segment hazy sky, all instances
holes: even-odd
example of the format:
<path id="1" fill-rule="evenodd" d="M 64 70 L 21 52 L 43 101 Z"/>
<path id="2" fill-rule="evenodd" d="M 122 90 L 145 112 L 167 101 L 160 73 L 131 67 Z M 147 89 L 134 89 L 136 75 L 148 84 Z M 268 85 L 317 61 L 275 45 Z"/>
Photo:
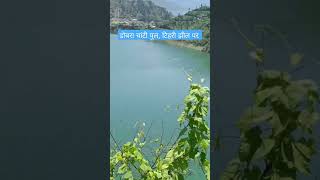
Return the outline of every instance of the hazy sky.
<path id="1" fill-rule="evenodd" d="M 158 5 L 166 8 L 167 9 L 175 15 L 179 14 L 177 13 L 183 14 L 188 11 L 189 7 L 191 9 L 193 9 L 200 6 L 200 4 L 206 5 L 210 5 L 210 0 L 151 0 L 154 2 Z"/>

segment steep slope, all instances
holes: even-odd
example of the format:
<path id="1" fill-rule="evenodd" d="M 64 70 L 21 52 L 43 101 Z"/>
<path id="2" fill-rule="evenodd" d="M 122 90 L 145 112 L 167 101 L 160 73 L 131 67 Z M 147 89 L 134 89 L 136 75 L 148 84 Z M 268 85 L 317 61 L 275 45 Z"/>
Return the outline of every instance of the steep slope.
<path id="1" fill-rule="evenodd" d="M 157 23 L 157 27 L 165 29 L 188 29 L 199 30 L 203 30 L 203 40 L 199 41 L 185 41 L 185 43 L 187 43 L 191 44 L 195 46 L 202 47 L 202 51 L 206 52 L 210 52 L 210 7 L 206 6 L 202 6 L 198 8 L 193 10 L 188 11 L 186 14 L 182 15 L 177 15 L 179 16 L 173 18 L 169 21 L 161 22 Z"/>
<path id="2" fill-rule="evenodd" d="M 110 12 L 111 18 L 131 18 L 137 19 L 141 21 L 157 21 L 170 19 L 173 15 L 164 8 L 156 5 L 151 1 L 149 0 L 111 0 L 110 5 Z"/>

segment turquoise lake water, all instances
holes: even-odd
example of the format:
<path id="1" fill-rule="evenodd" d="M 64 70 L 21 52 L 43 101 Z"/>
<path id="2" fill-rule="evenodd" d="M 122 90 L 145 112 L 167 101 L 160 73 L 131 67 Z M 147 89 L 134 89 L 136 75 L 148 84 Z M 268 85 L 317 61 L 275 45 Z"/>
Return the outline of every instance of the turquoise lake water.
<path id="1" fill-rule="evenodd" d="M 187 79 L 186 72 L 193 75 L 193 82 L 200 83 L 200 78 L 204 79 L 204 85 L 209 87 L 210 81 L 210 56 L 205 53 L 190 49 L 178 47 L 164 43 L 147 41 L 132 41 L 117 40 L 116 35 L 111 35 L 110 51 L 111 55 L 110 61 L 110 106 L 111 132 L 118 142 L 122 144 L 133 139 L 136 129 L 137 122 L 145 123 L 146 129 L 152 124 L 149 134 L 150 137 L 159 137 L 163 132 L 165 141 L 168 141 L 173 133 L 177 133 L 178 124 L 177 118 L 181 112 L 182 108 L 176 109 L 177 105 L 182 106 L 183 100 L 187 94 L 190 83 Z M 191 176 L 187 179 L 194 180 L 205 179 L 200 169 L 193 167 Z"/>

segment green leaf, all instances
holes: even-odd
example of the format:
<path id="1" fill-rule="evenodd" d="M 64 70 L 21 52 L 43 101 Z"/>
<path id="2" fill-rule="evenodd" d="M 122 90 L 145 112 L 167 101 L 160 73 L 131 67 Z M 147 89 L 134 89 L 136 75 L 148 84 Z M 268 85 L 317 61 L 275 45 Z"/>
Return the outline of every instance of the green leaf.
<path id="1" fill-rule="evenodd" d="M 144 163 L 143 162 L 140 166 L 140 168 L 143 172 L 147 172 L 152 169 Z"/>
<path id="2" fill-rule="evenodd" d="M 310 80 L 309 80 L 305 79 L 307 80 L 302 80 L 294 81 L 297 83 L 302 86 L 306 88 L 310 91 L 314 91 L 316 92 L 318 91 L 318 87 L 314 81 Z"/>
<path id="3" fill-rule="evenodd" d="M 276 114 L 274 114 L 272 118 L 269 121 L 273 129 L 274 133 L 275 137 L 276 136 L 284 130 L 285 128 L 282 124 L 278 115 Z"/>
<path id="4" fill-rule="evenodd" d="M 312 129 L 313 125 L 319 120 L 319 114 L 316 112 L 302 111 L 299 115 L 298 120 L 304 130 L 307 130 Z"/>
<path id="5" fill-rule="evenodd" d="M 133 180 L 133 176 L 131 171 L 127 171 L 124 175 L 123 178 L 126 179 Z"/>
<path id="6" fill-rule="evenodd" d="M 287 164 L 288 168 L 292 168 L 294 164 L 293 163 L 293 162 L 289 160 L 286 154 L 287 150 L 285 149 L 288 148 L 282 141 L 281 146 L 281 155 L 283 159 L 283 161 Z M 290 150 L 291 152 L 291 149 Z"/>
<path id="7" fill-rule="evenodd" d="M 297 169 L 301 172 L 305 174 L 310 174 L 310 171 L 308 165 L 309 167 L 309 164 L 307 160 L 299 151 L 296 147 L 295 144 L 292 144 L 293 155 L 294 159 L 294 164 Z"/>
<path id="8" fill-rule="evenodd" d="M 206 139 L 202 139 L 200 142 L 200 144 L 203 150 L 207 150 L 208 146 L 209 148 L 210 141 Z"/>
<path id="9" fill-rule="evenodd" d="M 121 174 L 125 173 L 128 169 L 126 164 L 123 164 L 119 167 L 118 172 L 120 174 Z"/>
<path id="10" fill-rule="evenodd" d="M 294 108 L 297 104 L 301 102 L 306 95 L 308 91 L 305 87 L 298 83 L 294 82 L 287 86 L 287 87 L 285 91 L 288 96 L 291 106 L 292 107 Z"/>
<path id="11" fill-rule="evenodd" d="M 173 149 L 169 151 L 168 152 L 166 156 L 166 160 L 167 158 L 168 160 L 173 158 L 174 156 L 174 149 Z"/>
<path id="12" fill-rule="evenodd" d="M 239 153 L 239 157 L 241 161 L 248 161 L 251 156 L 249 155 L 251 155 L 250 152 L 250 144 L 245 142 L 243 142 L 240 144 Z"/>
<path id="13" fill-rule="evenodd" d="M 208 160 L 204 160 L 203 164 L 203 168 L 205 172 L 207 179 L 208 180 L 210 180 L 210 164 Z"/>
<path id="14" fill-rule="evenodd" d="M 169 147 L 164 147 L 162 143 L 161 143 L 159 148 L 156 148 L 152 151 L 155 151 L 157 158 L 155 162 L 155 169 L 151 168 L 148 160 L 146 160 L 142 151 L 142 146 L 158 141 L 143 141 L 139 138 L 145 138 L 144 132 L 140 131 L 137 135 L 137 137 L 130 142 L 125 143 L 119 151 L 116 149 L 111 151 L 113 155 L 110 159 L 110 169 L 111 179 L 121 178 L 118 175 L 122 175 L 122 178 L 131 180 L 140 178 L 140 172 L 144 179 L 152 180 L 150 179 L 183 180 L 186 175 L 187 177 L 189 170 L 189 162 L 192 160 L 200 160 L 199 164 L 203 169 L 207 179 L 208 180 L 210 179 L 210 163 L 207 159 L 207 155 L 206 153 L 210 143 L 210 131 L 207 125 L 204 117 L 208 111 L 208 105 L 209 89 L 196 84 L 191 84 L 189 95 L 185 99 L 185 107 L 179 119 L 180 125 L 185 124 L 187 126 L 180 130 L 176 143 Z M 136 165 L 140 165 L 137 171 L 134 172 L 130 170 Z M 165 148 L 167 152 L 166 156 L 161 156 L 160 153 Z M 197 159 L 194 158 L 197 153 Z"/>
<path id="15" fill-rule="evenodd" d="M 274 92 L 279 90 L 280 88 L 280 90 L 282 89 L 278 86 L 276 86 L 276 87 L 264 89 L 265 90 L 261 90 L 256 93 L 256 97 L 255 97 L 257 105 L 259 105 L 264 102 L 264 101 L 272 96 L 273 93 L 274 95 Z"/>
<path id="16" fill-rule="evenodd" d="M 281 87 L 279 86 L 274 86 L 276 87 L 269 88 L 262 90 L 258 91 L 256 95 L 256 103 L 259 105 L 266 101 L 267 100 L 269 100 L 269 102 L 273 102 L 278 101 L 285 105 L 286 107 L 290 106 L 287 104 L 289 104 L 287 96 L 284 93 Z"/>
<path id="17" fill-rule="evenodd" d="M 166 169 L 170 166 L 168 164 L 164 164 L 160 167 L 163 169 Z"/>
<path id="18" fill-rule="evenodd" d="M 311 159 L 312 153 L 313 155 L 312 147 L 308 147 L 308 146 L 302 143 L 298 142 L 299 143 L 295 143 L 296 148 L 298 149 L 300 153 L 304 155 L 305 158 L 310 159 Z"/>
<path id="19" fill-rule="evenodd" d="M 270 109 L 259 107 L 254 106 L 254 107 L 249 108 L 245 113 L 244 115 L 240 120 L 238 124 L 238 125 L 241 129 L 245 130 L 249 128 L 253 125 L 255 125 L 252 123 L 259 123 L 265 121 L 273 117 L 274 112 L 269 110 Z"/>
<path id="20" fill-rule="evenodd" d="M 155 172 L 157 177 L 157 178 L 161 179 L 162 178 L 162 174 L 158 172 Z"/>
<path id="21" fill-rule="evenodd" d="M 256 126 L 257 127 L 252 128 L 244 133 L 245 134 L 241 134 L 241 138 L 240 136 L 242 142 L 240 143 L 247 143 L 251 146 L 246 147 L 245 145 L 245 147 L 250 149 L 246 149 L 251 151 L 241 154 L 244 155 L 240 160 L 249 161 L 253 158 L 252 157 L 257 150 L 261 145 L 262 140 L 260 136 L 261 136 L 262 131 L 261 131 L 260 127 Z"/>
<path id="22" fill-rule="evenodd" d="M 186 113 L 184 112 L 182 112 L 182 113 L 178 119 L 178 121 L 181 125 L 182 124 L 185 122 L 186 117 Z"/>
<path id="23" fill-rule="evenodd" d="M 269 153 L 271 151 L 275 144 L 275 140 L 273 139 L 263 139 L 263 140 L 260 147 L 258 148 L 253 157 L 253 159 L 259 159 L 263 157 Z"/>
<path id="24" fill-rule="evenodd" d="M 260 72 L 260 76 L 264 79 L 279 79 L 281 76 L 281 72 L 272 70 L 267 70 L 263 71 L 261 74 Z"/>

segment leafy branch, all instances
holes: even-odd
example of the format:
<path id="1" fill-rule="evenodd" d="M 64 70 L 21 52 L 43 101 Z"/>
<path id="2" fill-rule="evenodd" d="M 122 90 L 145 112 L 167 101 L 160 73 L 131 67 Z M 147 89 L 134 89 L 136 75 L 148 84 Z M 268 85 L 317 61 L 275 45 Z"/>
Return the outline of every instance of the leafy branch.
<path id="1" fill-rule="evenodd" d="M 257 75 L 257 84 L 253 94 L 254 96 L 254 102 L 252 106 L 247 109 L 237 125 L 240 130 L 240 145 L 237 157 L 230 162 L 220 179 L 225 180 L 293 180 L 297 178 L 297 174 L 301 173 L 307 175 L 311 175 L 310 166 L 312 157 L 317 151 L 315 147 L 316 143 L 316 139 L 313 134 L 313 129 L 316 122 L 319 118 L 318 108 L 319 102 L 319 98 L 318 87 L 314 81 L 305 79 L 301 80 L 292 79 L 288 72 L 273 70 L 265 70 L 262 66 Z M 257 64 L 263 64 L 265 60 L 264 50 L 258 47 L 253 43 L 236 26 L 239 33 L 246 41 L 249 45 L 249 48 L 254 50 L 254 56 Z M 291 64 L 295 65 L 299 64 L 303 56 L 298 53 L 294 53 L 290 56 Z M 266 26 L 268 31 L 272 31 L 270 27 Z"/>
<path id="2" fill-rule="evenodd" d="M 189 174 L 189 164 L 191 160 L 197 162 L 208 179 L 210 179 L 210 163 L 208 159 L 208 150 L 210 142 L 210 130 L 205 119 L 208 113 L 209 97 L 210 96 L 209 89 L 198 84 L 190 84 L 189 94 L 185 97 L 184 102 L 185 107 L 178 119 L 180 127 L 180 131 L 174 142 L 170 145 L 171 139 L 164 147 L 161 134 L 161 141 L 158 147 L 151 153 L 154 155 L 153 160 L 148 161 L 143 153 L 143 148 L 152 142 L 147 142 L 143 129 L 140 129 L 135 138 L 121 147 L 120 146 L 112 135 L 110 135 L 117 148 L 111 151 L 110 164 L 110 179 L 113 180 L 118 177 L 131 180 L 135 179 L 154 180 L 178 180 L 182 179 Z"/>

